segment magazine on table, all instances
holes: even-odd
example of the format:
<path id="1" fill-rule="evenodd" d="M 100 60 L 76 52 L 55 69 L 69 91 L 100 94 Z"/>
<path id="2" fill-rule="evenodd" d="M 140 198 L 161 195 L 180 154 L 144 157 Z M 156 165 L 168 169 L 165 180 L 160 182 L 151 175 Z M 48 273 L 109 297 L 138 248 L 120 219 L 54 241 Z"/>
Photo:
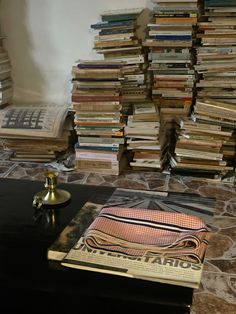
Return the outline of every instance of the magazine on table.
<path id="1" fill-rule="evenodd" d="M 82 236 L 74 247 L 69 252 L 62 261 L 62 265 L 73 268 L 78 269 L 98 272 L 121 276 L 158 282 L 183 286 L 193 288 L 198 288 L 201 279 L 203 264 L 198 264 L 182 261 L 178 259 L 161 257 L 144 257 L 136 258 L 101 250 L 90 250 L 84 243 L 84 239 Z"/>
<path id="2" fill-rule="evenodd" d="M 90 203 L 88 202 L 87 210 L 82 210 L 82 214 L 90 217 L 83 233 L 80 227 L 80 232 L 71 247 L 67 247 L 67 252 L 64 251 L 60 259 L 63 266 L 121 276 L 178 285 L 193 288 L 198 288 L 200 283 L 204 261 L 204 249 L 202 256 L 198 261 L 172 254 L 173 250 L 168 254 L 161 254 L 159 251 L 154 254 L 132 255 L 126 252 L 118 251 L 112 246 L 106 248 L 107 242 L 103 246 L 92 247 L 85 243 L 86 233 L 102 211 L 112 208 L 125 208 L 132 213 L 136 210 L 142 210 L 143 209 L 152 211 L 158 210 L 161 214 L 166 213 L 176 215 L 184 215 L 197 218 L 204 222 L 205 230 L 209 235 L 215 203 L 213 198 L 202 197 L 195 194 L 133 190 L 117 188 L 110 198 L 102 205 L 98 204 L 91 207 L 93 214 L 89 210 Z M 114 237 L 111 240 L 111 245 L 113 240 L 118 238 Z M 121 246 L 123 249 L 123 242 Z"/>

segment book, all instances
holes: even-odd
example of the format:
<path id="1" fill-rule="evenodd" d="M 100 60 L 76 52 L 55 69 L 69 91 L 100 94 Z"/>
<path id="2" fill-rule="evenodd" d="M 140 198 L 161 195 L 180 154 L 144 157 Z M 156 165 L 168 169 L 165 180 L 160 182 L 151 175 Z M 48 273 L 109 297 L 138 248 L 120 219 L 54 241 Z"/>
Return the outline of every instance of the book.
<path id="1" fill-rule="evenodd" d="M 154 160 L 147 159 L 143 160 L 138 160 L 132 159 L 134 160 L 130 162 L 130 166 L 133 167 L 140 167 L 145 168 L 160 169 L 162 168 L 162 163 L 160 162 L 161 161 L 156 159 Z"/>
<path id="2" fill-rule="evenodd" d="M 149 38 L 148 38 L 143 42 L 143 46 L 150 47 L 174 47 L 191 47 L 192 45 L 192 41 L 180 40 L 176 41 L 168 40 L 157 40 Z"/>
<path id="3" fill-rule="evenodd" d="M 84 243 L 84 239 L 82 234 L 77 240 L 76 244 L 72 247 L 62 261 L 62 265 L 65 266 L 90 271 L 101 272 L 109 274 L 160 282 L 195 288 L 199 287 L 203 265 L 203 263 L 197 264 L 180 260 L 175 258 L 168 258 L 161 256 L 148 259 L 144 257 L 135 258 L 127 255 L 117 254 L 113 252 L 96 250 L 88 248 Z M 212 224 L 212 220 L 215 204 L 215 199 L 200 196 L 195 194 L 167 192 L 148 191 L 124 189 L 117 188 L 109 199 L 104 204 L 102 208 L 116 207 L 141 208 L 157 209 L 165 211 L 190 214 L 195 215 L 203 219 L 209 228 Z M 88 211 L 88 217 L 90 216 Z"/>
<path id="4" fill-rule="evenodd" d="M 115 80 L 121 77 L 121 73 L 120 69 L 114 68 L 103 68 L 99 67 L 95 68 L 78 68 L 77 66 L 73 66 L 72 69 L 72 74 L 74 79 L 87 79 L 94 80 Z"/>
<path id="5" fill-rule="evenodd" d="M 132 15 L 136 16 L 140 14 L 143 10 L 145 8 L 141 7 L 136 7 L 138 8 L 129 8 L 113 10 L 108 10 L 101 13 L 101 17 L 114 16 L 119 20 L 120 20 L 120 16 L 127 15 L 133 16 Z M 133 17 L 132 18 L 133 20 Z"/>
<path id="6" fill-rule="evenodd" d="M 196 149 L 186 149 L 178 148 L 178 146 L 175 150 L 175 154 L 178 156 L 189 157 L 193 157 L 193 158 L 197 155 L 199 159 L 212 160 L 222 160 L 223 156 L 223 154 L 221 153 L 215 153 L 206 151 L 202 151 L 198 150 L 197 146 L 196 145 Z"/>
<path id="7" fill-rule="evenodd" d="M 24 104 L 10 105 L 0 111 L 0 136 L 3 137 L 7 136 L 10 137 L 18 137 L 22 136 L 32 138 L 55 138 L 60 136 L 62 132 L 63 126 L 65 122 L 68 111 L 68 105 L 61 105 L 50 103 L 51 104 L 38 103 L 33 104 Z"/>
<path id="8" fill-rule="evenodd" d="M 139 41 L 134 39 L 124 39 L 122 40 L 118 40 L 100 41 L 95 41 L 94 43 L 94 47 L 95 49 L 113 47 L 131 46 L 133 46 L 139 44 Z"/>
<path id="9" fill-rule="evenodd" d="M 99 102 L 91 101 L 93 102 L 89 102 L 85 101 L 87 102 L 76 102 L 72 103 L 73 109 L 77 112 L 90 112 L 97 111 L 102 112 L 106 111 L 113 112 L 117 112 L 121 110 L 122 108 L 122 107 L 119 102 L 113 101 L 115 102 L 111 101 L 104 102 L 104 101 Z"/>
<path id="10" fill-rule="evenodd" d="M 87 137 L 85 136 L 81 136 L 78 142 L 83 144 L 84 146 L 85 142 L 87 144 L 96 144 L 99 146 L 106 145 L 110 145 L 117 144 L 115 145 L 124 144 L 125 140 L 124 138 L 112 137 L 105 137 L 91 136 Z"/>
<path id="11" fill-rule="evenodd" d="M 152 2 L 157 3 L 179 3 L 177 2 L 184 3 L 197 3 L 198 0 L 180 0 L 182 1 L 178 0 L 152 0 Z M 205 0 L 208 1 L 212 1 L 210 0 Z M 213 0 L 216 1 L 218 0 Z"/>
<path id="12" fill-rule="evenodd" d="M 86 172 L 91 172 L 92 168 L 94 173 L 100 173 L 110 175 L 117 175 L 121 174 L 123 170 L 127 167 L 127 159 L 125 155 L 124 155 L 118 160 L 110 160 L 107 158 L 101 159 L 103 158 L 95 158 L 94 156 L 82 158 L 80 157 L 76 157 L 75 164 L 75 168 L 81 171 Z"/>

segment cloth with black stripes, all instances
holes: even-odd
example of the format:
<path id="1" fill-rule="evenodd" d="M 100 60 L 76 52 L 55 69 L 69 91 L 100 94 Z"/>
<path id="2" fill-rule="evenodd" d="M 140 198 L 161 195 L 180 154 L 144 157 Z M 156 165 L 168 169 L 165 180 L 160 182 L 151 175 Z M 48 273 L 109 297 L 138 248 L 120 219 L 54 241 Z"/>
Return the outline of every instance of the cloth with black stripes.
<path id="1" fill-rule="evenodd" d="M 176 258 L 195 263 L 202 263 L 205 255 L 206 249 L 210 239 L 211 233 L 202 219 L 196 216 L 179 213 L 168 212 L 152 209 L 129 208 L 115 207 L 103 208 L 99 214 L 87 229 L 84 235 L 84 242 L 89 248 L 118 253 L 136 257 L 151 256 L 159 256 Z"/>

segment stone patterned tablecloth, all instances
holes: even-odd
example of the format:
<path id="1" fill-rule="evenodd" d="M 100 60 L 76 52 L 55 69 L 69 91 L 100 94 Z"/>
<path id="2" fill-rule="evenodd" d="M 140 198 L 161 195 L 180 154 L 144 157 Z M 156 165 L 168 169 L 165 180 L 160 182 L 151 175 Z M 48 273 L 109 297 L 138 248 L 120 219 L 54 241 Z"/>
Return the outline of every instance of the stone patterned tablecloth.
<path id="1" fill-rule="evenodd" d="M 215 197 L 217 201 L 213 225 L 214 233 L 207 251 L 206 260 L 200 288 L 194 292 L 191 314 L 236 314 L 236 187 L 229 184 L 204 180 L 191 177 L 171 176 L 155 172 L 128 172 L 119 176 L 115 176 L 73 171 L 59 173 L 59 182 L 65 182 L 75 184 L 102 185 L 126 188 L 181 192 L 192 193 L 197 193 L 202 196 Z M 46 168 L 41 164 L 20 162 L 16 163 L 9 161 L 7 153 L 0 153 L 0 177 L 34 180 L 44 181 L 44 175 Z"/>

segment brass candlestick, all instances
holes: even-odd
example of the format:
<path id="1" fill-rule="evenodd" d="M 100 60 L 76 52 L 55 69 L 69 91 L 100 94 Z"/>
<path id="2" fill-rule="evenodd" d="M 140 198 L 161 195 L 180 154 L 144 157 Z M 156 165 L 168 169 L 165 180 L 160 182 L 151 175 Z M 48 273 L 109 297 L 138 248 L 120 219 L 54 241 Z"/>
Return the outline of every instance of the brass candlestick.
<path id="1" fill-rule="evenodd" d="M 46 174 L 46 181 L 44 185 L 46 189 L 35 194 L 34 197 L 33 202 L 33 206 L 39 209 L 40 208 L 44 205 L 48 206 L 58 205 L 67 202 L 71 197 L 70 193 L 64 190 L 56 188 L 57 184 L 57 181 L 58 173 L 53 171 L 48 171 Z"/>

